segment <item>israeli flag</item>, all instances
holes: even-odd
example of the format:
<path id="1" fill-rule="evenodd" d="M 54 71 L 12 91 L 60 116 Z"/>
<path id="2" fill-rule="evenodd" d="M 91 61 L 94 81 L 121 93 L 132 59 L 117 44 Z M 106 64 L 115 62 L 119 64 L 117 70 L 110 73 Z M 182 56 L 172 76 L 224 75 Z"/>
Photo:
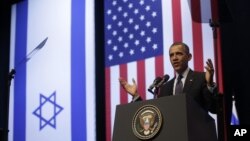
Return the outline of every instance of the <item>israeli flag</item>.
<path id="1" fill-rule="evenodd" d="M 232 106 L 232 110 L 231 121 L 231 125 L 239 125 L 239 120 L 238 115 L 235 104 L 235 100 L 233 96 Z"/>
<path id="2" fill-rule="evenodd" d="M 94 75 L 95 69 L 94 62 L 94 2 L 91 0 L 24 0 L 12 6 L 11 45 L 11 61 L 10 68 L 16 69 L 16 74 L 11 86 L 9 129 L 9 141 L 93 141 L 96 139 L 95 126 L 95 80 Z"/>

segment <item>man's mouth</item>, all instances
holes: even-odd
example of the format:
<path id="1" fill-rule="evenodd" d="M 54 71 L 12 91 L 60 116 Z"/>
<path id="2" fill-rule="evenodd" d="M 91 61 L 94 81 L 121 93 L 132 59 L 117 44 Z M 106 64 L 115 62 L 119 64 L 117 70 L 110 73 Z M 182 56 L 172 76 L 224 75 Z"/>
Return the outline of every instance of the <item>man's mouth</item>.
<path id="1" fill-rule="evenodd" d="M 175 67 L 179 66 L 181 64 L 178 62 L 174 62 L 173 65 Z"/>

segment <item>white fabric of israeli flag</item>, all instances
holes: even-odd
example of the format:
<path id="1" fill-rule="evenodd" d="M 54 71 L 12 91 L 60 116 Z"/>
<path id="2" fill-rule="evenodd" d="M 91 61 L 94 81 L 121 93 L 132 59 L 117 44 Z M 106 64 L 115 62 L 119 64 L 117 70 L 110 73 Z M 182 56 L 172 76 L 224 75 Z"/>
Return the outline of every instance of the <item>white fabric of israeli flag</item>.
<path id="1" fill-rule="evenodd" d="M 231 123 L 229 124 L 234 125 L 239 125 L 240 124 L 237 111 L 236 108 L 234 97 L 233 96 L 232 105 L 232 109 L 231 113 L 232 111 L 231 119 Z"/>
<path id="2" fill-rule="evenodd" d="M 9 129 L 9 140 L 12 141 L 92 141 L 96 140 L 95 125 L 95 81 L 94 74 L 95 70 L 94 61 L 94 3 L 92 0 L 24 0 L 12 6 L 11 45 L 11 61 L 10 68 L 16 69 L 16 74 L 11 86 Z"/>

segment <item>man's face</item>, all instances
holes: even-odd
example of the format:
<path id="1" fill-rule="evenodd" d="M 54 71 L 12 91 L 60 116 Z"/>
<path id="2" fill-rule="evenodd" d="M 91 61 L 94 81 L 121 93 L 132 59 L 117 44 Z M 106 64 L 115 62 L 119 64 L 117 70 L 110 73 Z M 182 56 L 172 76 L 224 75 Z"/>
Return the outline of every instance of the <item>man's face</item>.
<path id="1" fill-rule="evenodd" d="M 186 48 L 181 45 L 175 45 L 171 47 L 169 52 L 170 60 L 174 70 L 178 73 L 180 74 L 183 73 L 188 66 L 188 61 L 191 60 L 192 57 L 191 54 L 187 54 L 186 50 L 184 49 Z"/>

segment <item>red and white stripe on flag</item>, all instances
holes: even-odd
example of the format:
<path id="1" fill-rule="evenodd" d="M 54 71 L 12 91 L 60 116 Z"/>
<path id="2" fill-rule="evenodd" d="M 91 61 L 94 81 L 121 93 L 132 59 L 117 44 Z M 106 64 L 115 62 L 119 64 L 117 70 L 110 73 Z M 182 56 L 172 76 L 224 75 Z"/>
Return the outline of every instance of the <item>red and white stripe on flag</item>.
<path id="1" fill-rule="evenodd" d="M 192 60 L 188 63 L 192 70 L 200 71 L 204 71 L 204 67 L 208 58 L 211 58 L 213 62 L 215 62 L 214 45 L 213 36 L 213 32 L 209 24 L 209 19 L 212 19 L 212 2 L 209 0 L 161 0 L 162 15 L 163 35 L 163 54 L 155 57 L 148 58 L 144 60 L 136 61 L 114 66 L 108 67 L 105 68 L 106 96 L 106 141 L 112 141 L 113 126 L 114 128 L 115 113 L 116 105 L 121 104 L 127 103 L 131 101 L 131 96 L 128 95 L 119 84 L 118 78 L 121 77 L 125 78 L 129 83 L 132 83 L 132 77 L 136 80 L 138 87 L 138 91 L 143 99 L 152 99 L 153 95 L 147 91 L 148 86 L 150 85 L 157 76 L 162 76 L 166 74 L 170 75 L 170 79 L 174 77 L 174 72 L 170 63 L 169 56 L 169 48 L 172 43 L 176 41 L 181 41 L 185 43 L 190 47 L 190 51 L 193 56 Z"/>

